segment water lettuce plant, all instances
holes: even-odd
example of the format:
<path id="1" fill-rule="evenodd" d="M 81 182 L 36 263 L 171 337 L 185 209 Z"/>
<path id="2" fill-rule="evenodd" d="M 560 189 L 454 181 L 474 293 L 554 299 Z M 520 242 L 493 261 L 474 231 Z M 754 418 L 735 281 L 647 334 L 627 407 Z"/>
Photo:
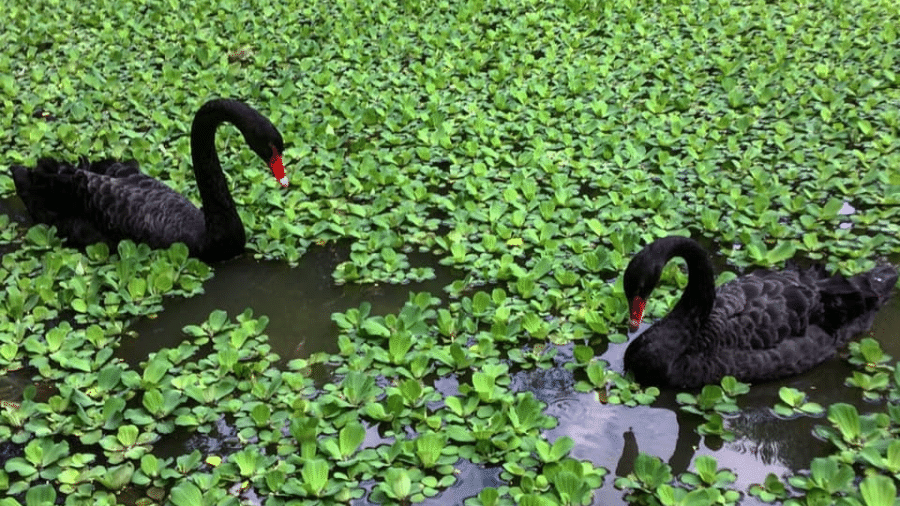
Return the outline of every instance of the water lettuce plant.
<path id="1" fill-rule="evenodd" d="M 817 403 L 811 402 L 806 402 L 807 395 L 795 389 L 787 387 L 780 387 L 779 394 L 780 402 L 776 403 L 773 409 L 776 414 L 785 417 L 789 417 L 801 414 L 820 414 L 823 410 L 822 406 Z"/>
<path id="2" fill-rule="evenodd" d="M 864 371 L 854 371 L 851 377 L 847 379 L 846 383 L 851 386 L 857 387 L 863 390 L 863 397 L 869 400 L 878 400 L 889 394 L 892 374 L 899 374 L 895 364 L 890 364 L 892 357 L 882 351 L 878 342 L 872 338 L 866 337 L 858 342 L 850 343 L 849 347 L 851 354 L 849 359 L 850 363 L 864 369 Z"/>
<path id="3" fill-rule="evenodd" d="M 164 311 L 166 298 L 198 296 L 215 268 L 188 258 L 182 246 L 156 251 L 129 243 L 72 250 L 45 226 L 24 227 L 0 212 L 0 367 L 17 368 L 34 382 L 0 411 L 0 435 L 12 455 L 0 471 L 0 492 L 22 503 L 111 504 L 125 487 L 138 486 L 147 500 L 185 505 L 237 502 L 255 495 L 277 504 L 295 501 L 345 503 L 365 496 L 386 503 L 411 503 L 442 493 L 459 479 L 453 468 L 460 459 L 497 468 L 499 485 L 472 491 L 471 502 L 589 504 L 608 470 L 574 458 L 568 439 L 543 436 L 556 423 L 542 398 L 512 378 L 559 362 L 572 346 L 574 361 L 565 368 L 581 392 L 595 391 L 600 401 L 633 406 L 657 402 L 658 388 L 640 388 L 598 356 L 626 338 L 619 275 L 640 245 L 662 235 L 687 234 L 706 239 L 723 264 L 717 284 L 750 267 L 773 267 L 792 257 L 815 260 L 847 275 L 870 268 L 878 258 L 899 254 L 900 128 L 896 7 L 887 0 L 832 2 L 622 2 L 453 0 L 434 4 L 375 0 L 266 4 L 253 10 L 227 0 L 212 15 L 204 5 L 99 1 L 88 10 L 63 2 L 8 2 L 0 64 L 17 72 L 0 72 L 0 131 L 7 139 L 6 164 L 32 164 L 40 156 L 136 158 L 143 171 L 192 196 L 189 151 L 184 111 L 213 96 L 238 96 L 269 107 L 272 121 L 291 136 L 284 156 L 293 186 L 285 192 L 263 171 L 238 169 L 232 176 L 251 255 L 295 265 L 311 250 L 336 257 L 335 283 L 403 283 L 430 278 L 446 267 L 458 277 L 439 295 L 416 293 L 394 314 L 373 314 L 371 304 L 334 312 L 338 353 L 276 358 L 265 338 L 265 318 L 216 312 L 185 327 L 182 342 L 127 365 L 113 358 L 117 342 L 133 337 L 132 322 Z M 900 368 L 864 340 L 850 359 L 860 370 L 849 381 L 874 403 L 869 414 L 834 405 L 816 434 L 833 445 L 835 462 L 758 486 L 760 497 L 807 503 L 886 504 L 895 479 Z M 677 484 L 664 464 L 643 456 L 626 487 L 633 500 L 663 504 L 731 504 L 730 472 L 700 457 Z M 681 399 L 704 418 L 704 434 L 722 434 L 741 385 L 723 384 Z M 222 424 L 234 433 L 214 454 L 188 449 L 163 457 L 159 450 L 177 433 L 216 436 Z M 650 319 L 665 313 L 687 281 L 681 265 L 669 265 L 646 312 Z M 795 391 L 778 397 L 794 413 L 811 408 Z M 5 210 L 13 181 L 0 170 L 0 196 Z M 422 252 L 439 257 L 439 265 L 421 265 Z M 253 167 L 246 152 L 233 165 Z M 229 133 L 220 142 L 241 142 Z"/>
<path id="4" fill-rule="evenodd" d="M 670 466 L 655 457 L 642 453 L 635 459 L 634 471 L 626 477 L 617 478 L 615 482 L 617 488 L 625 490 L 628 503 L 655 505 L 681 505 L 685 506 L 718 504 L 733 505 L 741 498 L 741 493 L 726 488 L 737 478 L 733 473 L 725 469 L 718 469 L 714 458 L 707 456 L 699 456 L 695 462 L 695 471 L 683 473 L 677 480 L 685 486 L 672 485 L 673 479 Z"/>
<path id="5" fill-rule="evenodd" d="M 726 376 L 720 381 L 721 385 L 705 385 L 697 396 L 686 392 L 679 393 L 676 397 L 677 402 L 682 405 L 681 410 L 703 416 L 706 421 L 698 427 L 698 432 L 703 435 L 716 435 L 727 441 L 733 440 L 735 435 L 725 428 L 723 414 L 727 415 L 736 413 L 739 409 L 736 403 L 736 396 L 749 392 L 749 385 L 738 381 L 733 376 Z"/>

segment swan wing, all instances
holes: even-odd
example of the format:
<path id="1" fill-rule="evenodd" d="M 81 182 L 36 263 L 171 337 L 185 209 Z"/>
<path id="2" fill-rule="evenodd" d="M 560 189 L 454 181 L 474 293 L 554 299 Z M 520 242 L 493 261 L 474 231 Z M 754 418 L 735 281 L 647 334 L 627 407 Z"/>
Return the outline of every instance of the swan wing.
<path id="1" fill-rule="evenodd" d="M 715 336 L 719 348 L 738 350 L 763 350 L 776 348 L 786 340 L 802 338 L 807 334 L 811 322 L 822 310 L 821 298 L 813 278 L 797 270 L 780 271 L 758 271 L 750 275 L 740 277 L 718 288 L 715 302 L 707 327 Z"/>
<path id="2" fill-rule="evenodd" d="M 176 242 L 184 242 L 191 251 L 199 251 L 204 233 L 204 217 L 200 210 L 185 198 L 161 182 L 128 167 L 110 166 L 106 172 L 100 173 L 89 170 L 79 170 L 72 176 L 72 183 L 77 199 L 76 209 L 113 242 L 125 239 L 146 243 L 153 248 L 164 248 Z"/>
<path id="3" fill-rule="evenodd" d="M 141 173 L 136 162 L 120 162 L 109 160 L 91 163 L 85 160 L 75 165 L 46 158 L 39 160 L 34 170 L 19 166 L 11 167 L 11 173 L 19 195 L 34 221 L 56 226 L 59 234 L 73 246 L 82 247 L 104 241 L 114 249 L 117 242 L 124 239 L 147 243 L 153 248 L 166 247 L 175 242 L 185 242 L 192 251 L 199 251 L 203 237 L 205 221 L 202 213 L 186 199 L 162 183 Z"/>

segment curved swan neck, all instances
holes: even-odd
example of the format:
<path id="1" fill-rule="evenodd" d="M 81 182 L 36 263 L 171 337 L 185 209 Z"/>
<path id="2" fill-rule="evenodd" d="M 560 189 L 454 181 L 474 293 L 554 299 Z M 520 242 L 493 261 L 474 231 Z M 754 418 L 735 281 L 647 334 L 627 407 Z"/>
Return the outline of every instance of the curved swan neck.
<path id="1" fill-rule="evenodd" d="M 216 229 L 220 231 L 229 228 L 238 228 L 244 233 L 237 210 L 217 155 L 215 144 L 215 131 L 222 122 L 230 122 L 243 131 L 248 120 L 247 107 L 240 103 L 227 100 L 213 100 L 202 106 L 195 116 L 191 131 L 191 150 L 194 174 L 203 205 L 202 211 L 206 220 L 207 230 Z"/>
<path id="2" fill-rule="evenodd" d="M 690 316 L 698 319 L 698 323 L 707 319 L 712 309 L 715 298 L 715 289 L 713 268 L 705 250 L 697 243 L 691 239 L 682 237 L 670 237 L 662 240 L 660 246 L 665 253 L 665 263 L 676 256 L 684 259 L 688 268 L 688 283 L 680 299 L 670 314 L 681 316 Z"/>

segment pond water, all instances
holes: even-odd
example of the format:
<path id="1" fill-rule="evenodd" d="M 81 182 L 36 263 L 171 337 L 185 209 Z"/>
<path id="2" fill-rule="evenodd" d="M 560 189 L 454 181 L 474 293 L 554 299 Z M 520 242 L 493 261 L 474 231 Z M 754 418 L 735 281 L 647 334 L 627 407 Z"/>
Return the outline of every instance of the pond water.
<path id="1" fill-rule="evenodd" d="M 558 426 L 544 433 L 550 442 L 567 435 L 576 443 L 570 455 L 609 470 L 602 488 L 596 492 L 593 505 L 624 505 L 623 493 L 613 487 L 614 478 L 630 472 L 638 451 L 658 456 L 671 465 L 675 476 L 687 470 L 699 455 L 709 455 L 738 476 L 732 488 L 744 492 L 752 483 L 761 483 L 769 472 L 780 475 L 808 468 L 811 459 L 829 454 L 830 445 L 811 436 L 812 426 L 825 422 L 823 418 L 802 417 L 790 420 L 778 419 L 769 409 L 777 400 L 780 386 L 794 387 L 809 394 L 810 400 L 826 406 L 840 401 L 854 404 L 863 412 L 879 408 L 862 401 L 860 391 L 842 384 L 852 369 L 840 356 L 800 376 L 755 386 L 738 400 L 742 411 L 725 421 L 737 437 L 732 443 L 695 434 L 701 418 L 678 410 L 674 390 L 664 390 L 653 406 L 628 407 L 599 403 L 593 393 L 575 392 L 573 374 L 561 366 L 573 358 L 571 345 L 560 349 L 553 368 L 512 372 L 512 391 L 530 391 L 548 406 L 546 412 L 559 420 Z M 183 339 L 182 326 L 203 322 L 214 309 L 224 309 L 232 317 L 251 307 L 256 315 L 266 315 L 271 319 L 266 332 L 273 350 L 286 360 L 318 352 L 337 353 L 337 328 L 330 314 L 359 306 L 363 302 L 371 302 L 373 315 L 399 312 L 411 292 L 428 291 L 446 304 L 449 298 L 443 288 L 462 275 L 438 264 L 436 258 L 426 254 L 409 254 L 412 265 L 434 267 L 437 279 L 403 285 L 335 285 L 331 275 L 337 265 L 348 257 L 345 244 L 311 247 L 296 269 L 275 261 L 255 261 L 247 256 L 213 266 L 215 276 L 204 284 L 205 294 L 190 299 L 168 298 L 163 302 L 164 310 L 154 317 L 140 319 L 131 328 L 137 337 L 123 339 L 116 355 L 135 367 L 158 349 L 176 346 Z M 499 469 L 458 462 L 458 482 L 438 496 L 424 502 L 430 505 L 460 504 L 486 487 L 503 487 Z M 216 434 L 169 437 L 153 448 L 158 457 L 181 455 L 197 448 L 206 453 L 226 454 L 239 448 L 233 429 L 221 420 Z M 900 344 L 895 333 L 900 327 L 900 297 L 896 296 L 881 310 L 868 334 L 879 341 L 886 353 L 900 357 Z M 602 356 L 616 370 L 621 371 L 626 344 L 610 344 Z M 438 378 L 433 385 L 446 396 L 458 393 L 455 377 Z M 21 220 L 22 210 L 9 200 L 0 203 L 0 210 Z M 13 375 L 4 375 L 0 390 L 21 390 Z M 363 446 L 373 447 L 386 442 L 371 428 Z M 764 504 L 748 494 L 741 503 L 745 505 Z M 366 497 L 353 503 L 368 504 Z"/>
<path id="2" fill-rule="evenodd" d="M 214 277 L 205 282 L 203 295 L 187 299 L 178 297 L 167 299 L 163 304 L 164 310 L 153 318 L 142 318 L 131 327 L 140 337 L 123 341 L 117 355 L 133 365 L 147 358 L 149 353 L 165 347 L 175 347 L 183 340 L 182 327 L 204 321 L 214 309 L 225 310 L 231 318 L 250 307 L 255 315 L 266 315 L 271 320 L 266 330 L 272 350 L 285 360 L 309 356 L 316 352 L 337 353 L 337 326 L 331 321 L 331 314 L 358 307 L 363 301 L 372 304 L 372 314 L 383 315 L 399 311 L 408 299 L 410 292 L 429 292 L 446 300 L 446 294 L 442 293 L 442 287 L 461 275 L 446 267 L 433 264 L 437 279 L 401 285 L 364 285 L 354 284 L 336 285 L 332 279 L 332 273 L 338 264 L 348 259 L 347 248 L 326 245 L 311 247 L 295 269 L 280 261 L 256 261 L 246 256 L 213 266 Z M 411 267 L 424 266 L 429 255 L 409 253 Z"/>
<path id="3" fill-rule="evenodd" d="M 674 397 L 678 391 L 665 389 L 652 406 L 629 407 L 599 403 L 593 393 L 575 392 L 573 374 L 561 366 L 572 358 L 570 345 L 559 350 L 554 368 L 514 372 L 510 388 L 514 391 L 530 391 L 548 406 L 546 412 L 559 420 L 559 426 L 544 433 L 550 442 L 567 435 L 576 443 L 570 455 L 610 470 L 601 489 L 595 493 L 595 505 L 625 504 L 622 492 L 613 486 L 615 477 L 629 474 L 638 451 L 658 456 L 671 465 L 675 476 L 689 469 L 696 456 L 709 455 L 738 476 L 733 488 L 743 492 L 753 483 L 761 483 L 769 472 L 780 475 L 808 468 L 811 459 L 829 454 L 830 445 L 811 436 L 814 425 L 825 423 L 824 418 L 803 417 L 790 420 L 779 419 L 769 409 L 778 399 L 778 389 L 785 385 L 808 393 L 810 401 L 826 405 L 838 402 L 854 403 L 863 413 L 876 407 L 862 402 L 860 390 L 842 385 L 853 370 L 840 356 L 798 377 L 753 386 L 749 393 L 739 398 L 740 412 L 726 421 L 737 437 L 732 443 L 697 435 L 696 429 L 703 419 L 680 411 Z M 223 309 L 233 316 L 248 307 L 271 318 L 267 330 L 273 350 L 285 359 L 304 357 L 316 352 L 336 352 L 337 329 L 329 314 L 371 302 L 373 315 L 399 312 L 411 292 L 427 291 L 447 302 L 443 287 L 455 280 L 455 273 L 427 255 L 410 255 L 414 266 L 431 265 L 437 272 L 436 280 L 404 285 L 334 285 L 330 273 L 346 256 L 346 249 L 329 246 L 312 248 L 294 270 L 279 262 L 259 262 L 245 257 L 215 266 L 215 277 L 204 284 L 206 294 L 190 299 L 173 298 L 164 302 L 165 310 L 153 319 L 143 319 L 133 326 L 139 337 L 124 340 L 117 354 L 134 365 L 159 348 L 176 346 L 182 338 L 180 327 L 204 321 L 213 309 Z M 458 483 L 423 504 L 443 505 L 459 504 L 488 486 L 501 487 L 500 469 L 459 462 Z M 157 456 L 177 455 L 196 448 L 211 452 L 238 446 L 230 428 L 220 423 L 218 436 L 196 435 L 183 440 L 171 440 L 157 447 Z M 881 310 L 869 332 L 891 356 L 900 356 L 900 345 L 888 330 L 900 328 L 900 298 L 894 298 Z M 621 372 L 626 344 L 611 344 L 601 357 Z M 457 394 L 455 377 L 438 378 L 434 386 L 445 395 Z M 364 447 L 374 447 L 386 441 L 370 428 Z M 741 502 L 745 505 L 765 504 L 748 494 Z M 363 499 L 353 504 L 371 504 Z M 645 323 L 638 332 L 650 327 Z"/>

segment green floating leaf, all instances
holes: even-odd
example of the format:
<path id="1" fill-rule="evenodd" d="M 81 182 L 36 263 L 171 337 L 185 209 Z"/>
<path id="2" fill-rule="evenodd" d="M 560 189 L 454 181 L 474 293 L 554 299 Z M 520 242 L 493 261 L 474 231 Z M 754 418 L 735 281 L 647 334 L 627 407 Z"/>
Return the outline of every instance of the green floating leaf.
<path id="1" fill-rule="evenodd" d="M 641 452 L 635 460 L 634 467 L 635 476 L 649 489 L 655 489 L 661 485 L 669 482 L 673 479 L 669 466 L 661 461 L 658 457 L 652 456 Z"/>
<path id="2" fill-rule="evenodd" d="M 385 474 L 385 481 L 380 485 L 385 492 L 391 497 L 398 500 L 404 499 L 408 497 L 412 489 L 412 482 L 409 473 L 406 469 L 402 469 L 390 467 Z"/>
<path id="3" fill-rule="evenodd" d="M 806 397 L 805 394 L 796 389 L 787 387 L 781 387 L 779 390 L 779 396 L 788 406 L 795 407 L 800 405 Z"/>
<path id="4" fill-rule="evenodd" d="M 447 440 L 446 435 L 433 432 L 428 432 L 416 439 L 416 453 L 425 468 L 431 468 L 436 465 L 446 444 Z"/>
<path id="5" fill-rule="evenodd" d="M 838 403 L 830 406 L 828 413 L 828 420 L 835 424 L 840 431 L 845 441 L 854 442 L 859 438 L 861 431 L 859 414 L 857 410 L 854 406 L 844 403 Z"/>
<path id="6" fill-rule="evenodd" d="M 358 422 L 351 422 L 341 429 L 339 437 L 339 443 L 341 456 L 345 459 L 354 453 L 364 441 L 366 433 L 365 428 Z"/>
<path id="7" fill-rule="evenodd" d="M 210 315 L 208 319 L 209 328 L 215 333 L 219 332 L 224 326 L 227 320 L 227 312 L 220 310 L 214 310 Z"/>
<path id="8" fill-rule="evenodd" d="M 362 327 L 368 334 L 379 337 L 386 337 L 390 336 L 390 330 L 382 324 L 373 318 L 371 319 L 367 319 L 363 322 Z"/>
<path id="9" fill-rule="evenodd" d="M 788 259 L 793 258 L 796 252 L 796 246 L 789 242 L 781 241 L 775 249 L 769 250 L 767 253 L 767 261 L 771 264 L 779 264 Z"/>
<path id="10" fill-rule="evenodd" d="M 893 480 L 887 476 L 881 475 L 869 475 L 860 482 L 860 492 L 865 502 L 866 506 L 894 506 L 897 496 L 897 491 Z"/>
<path id="11" fill-rule="evenodd" d="M 329 467 L 328 462 L 322 459 L 312 459 L 305 462 L 301 470 L 301 475 L 303 479 L 303 483 L 302 487 L 310 494 L 317 496 L 322 492 L 328 483 Z"/>

